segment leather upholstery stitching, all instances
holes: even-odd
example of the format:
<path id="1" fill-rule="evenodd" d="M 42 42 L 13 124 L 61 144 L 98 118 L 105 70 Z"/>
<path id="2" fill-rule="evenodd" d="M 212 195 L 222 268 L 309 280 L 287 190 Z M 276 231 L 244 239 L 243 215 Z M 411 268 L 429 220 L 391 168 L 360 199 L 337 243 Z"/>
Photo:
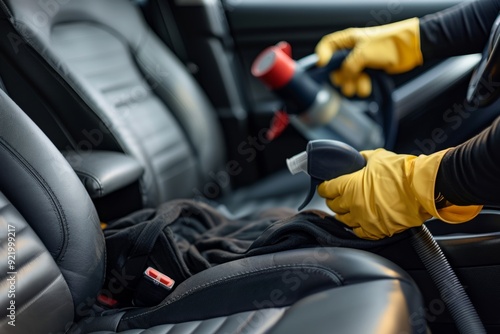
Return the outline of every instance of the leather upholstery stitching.
<path id="1" fill-rule="evenodd" d="M 52 209 L 57 220 L 61 237 L 57 249 L 56 262 L 59 263 L 63 261 L 69 241 L 69 230 L 65 215 L 61 205 L 59 202 L 57 197 L 43 177 L 12 147 L 0 136 L 0 145 L 2 145 L 8 153 L 14 157 L 14 159 L 22 168 L 28 172 L 44 192 L 52 207 Z"/>
<path id="2" fill-rule="evenodd" d="M 169 305 L 190 295 L 200 289 L 206 288 L 217 285 L 219 283 L 225 283 L 231 279 L 245 277 L 258 273 L 268 271 L 279 271 L 283 269 L 294 268 L 308 268 L 331 278 L 337 285 L 341 285 L 345 279 L 336 271 L 326 267 L 317 265 L 306 265 L 291 264 L 285 265 L 271 266 L 255 270 L 241 272 L 231 275 L 219 278 L 215 280 L 207 282 L 192 288 L 178 296 L 146 311 L 137 315 L 123 318 L 122 321 L 134 319 L 157 311 L 164 307 Z"/>

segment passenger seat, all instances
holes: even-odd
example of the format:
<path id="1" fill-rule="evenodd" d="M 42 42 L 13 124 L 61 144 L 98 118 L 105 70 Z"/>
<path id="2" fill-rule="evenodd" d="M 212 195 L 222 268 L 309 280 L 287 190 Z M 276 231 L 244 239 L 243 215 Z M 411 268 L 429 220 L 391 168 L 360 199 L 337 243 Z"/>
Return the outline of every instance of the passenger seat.
<path id="1" fill-rule="evenodd" d="M 2 280 L 0 287 L 0 334 L 45 334 L 49 333 L 88 334 L 119 333 L 128 334 L 257 333 L 292 334 L 313 331 L 318 334 L 335 332 L 343 334 L 398 333 L 424 333 L 426 326 L 422 297 L 413 279 L 400 268 L 382 257 L 360 250 L 341 248 L 300 249 L 251 257 L 215 266 L 199 273 L 174 286 L 174 290 L 158 305 L 151 307 L 104 308 L 95 304 L 99 292 L 105 297 L 117 292 L 112 278 L 108 287 L 103 284 L 106 265 L 106 244 L 96 211 L 81 182 L 60 153 L 34 123 L 0 89 L 0 235 L 0 248 Z M 115 278 L 126 282 L 127 277 L 117 272 Z M 10 255 L 15 259 L 8 265 Z"/>
<path id="2" fill-rule="evenodd" d="M 0 30 L 2 37 L 0 46 L 6 63 L 0 67 L 6 85 L 13 97 L 61 150 L 68 146 L 77 151 L 81 142 L 94 148 L 124 152 L 138 160 L 145 170 L 140 183 L 143 205 L 153 207 L 169 199 L 214 194 L 214 175 L 220 172 L 238 172 L 238 166 L 227 162 L 223 135 L 216 113 L 204 93 L 182 64 L 148 27 L 138 9 L 128 0 L 45 1 L 33 0 L 0 0 L 1 13 Z M 309 189 L 306 175 L 294 176 L 284 171 L 235 192 L 222 185 L 223 197 L 216 200 L 234 214 L 241 215 L 254 211 L 277 206 L 298 207 Z M 307 208 L 327 209 L 324 201 L 317 197 Z M 46 109 L 37 108 L 31 101 L 36 97 Z M 57 143 L 59 139 L 71 144 Z M 10 65 L 14 70 L 5 68 Z"/>

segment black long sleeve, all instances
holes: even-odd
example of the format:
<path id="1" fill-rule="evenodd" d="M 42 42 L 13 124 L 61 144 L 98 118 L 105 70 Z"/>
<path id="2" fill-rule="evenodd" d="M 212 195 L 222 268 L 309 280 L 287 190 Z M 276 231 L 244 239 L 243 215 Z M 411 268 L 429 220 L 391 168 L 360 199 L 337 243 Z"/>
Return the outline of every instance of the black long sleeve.
<path id="1" fill-rule="evenodd" d="M 438 173 L 436 183 L 436 191 L 441 192 L 449 202 L 459 205 L 488 205 L 500 205 L 500 131 L 500 117 L 495 120 L 491 126 L 473 138 L 447 152 L 442 161 Z M 421 50 L 425 61 L 453 56 L 482 52 L 486 45 L 492 26 L 500 11 L 500 0 L 477 0 L 472 2 L 466 2 L 443 11 L 425 16 L 420 19 Z"/>
<path id="2" fill-rule="evenodd" d="M 492 123 L 492 125 L 473 138 L 447 152 L 443 158 L 438 173 L 436 184 L 436 190 L 440 192 L 450 202 L 457 205 L 500 205 L 500 116 Z"/>
<path id="3" fill-rule="evenodd" d="M 471 2 L 467 2 L 436 13 L 427 15 L 420 19 L 421 50 L 425 61 L 427 60 L 443 58 L 451 56 L 461 55 L 482 52 L 486 44 L 493 24 L 500 11 L 500 0 L 478 0 Z"/>

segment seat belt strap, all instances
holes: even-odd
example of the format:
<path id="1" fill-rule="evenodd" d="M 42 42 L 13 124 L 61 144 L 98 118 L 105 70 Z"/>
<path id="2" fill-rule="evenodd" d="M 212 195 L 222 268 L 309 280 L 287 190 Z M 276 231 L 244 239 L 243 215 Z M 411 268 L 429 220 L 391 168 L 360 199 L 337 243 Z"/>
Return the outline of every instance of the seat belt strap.
<path id="1" fill-rule="evenodd" d="M 160 12 L 164 28 L 164 37 L 168 39 L 170 43 L 172 50 L 186 67 L 190 70 L 190 63 L 187 52 L 178 27 L 172 12 L 172 9 L 169 1 L 161 0 L 153 0 L 158 7 Z"/>

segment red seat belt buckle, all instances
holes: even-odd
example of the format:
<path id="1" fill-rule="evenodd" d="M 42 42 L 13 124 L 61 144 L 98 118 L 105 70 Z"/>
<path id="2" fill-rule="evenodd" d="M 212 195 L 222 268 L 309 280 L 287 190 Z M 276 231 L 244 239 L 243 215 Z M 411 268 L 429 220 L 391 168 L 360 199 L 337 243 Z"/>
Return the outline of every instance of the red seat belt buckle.
<path id="1" fill-rule="evenodd" d="M 162 302 L 170 293 L 175 283 L 174 279 L 149 266 L 143 273 L 144 279 L 140 279 L 134 295 L 133 303 L 135 306 L 144 307 L 155 306 Z"/>
<path id="2" fill-rule="evenodd" d="M 175 283 L 173 279 L 166 275 L 151 267 L 149 267 L 145 270 L 144 275 L 146 279 L 147 279 L 157 286 L 161 287 L 167 290 L 171 290 Z"/>
<path id="3" fill-rule="evenodd" d="M 118 305 L 118 301 L 111 297 L 104 294 L 99 294 L 97 297 L 97 301 L 102 305 L 109 308 L 113 308 Z"/>

